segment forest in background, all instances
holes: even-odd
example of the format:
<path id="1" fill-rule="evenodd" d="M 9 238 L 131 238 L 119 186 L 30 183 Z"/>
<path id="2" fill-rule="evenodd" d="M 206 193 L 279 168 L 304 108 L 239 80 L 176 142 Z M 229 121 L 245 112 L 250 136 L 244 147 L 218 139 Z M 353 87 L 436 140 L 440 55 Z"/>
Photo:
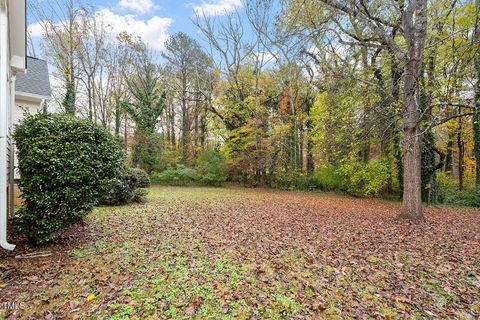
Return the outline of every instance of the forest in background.
<path id="1" fill-rule="evenodd" d="M 192 20 L 205 41 L 203 45 L 182 32 L 170 36 L 161 52 L 153 50 L 139 38 L 125 31 L 114 39 L 100 12 L 91 4 L 70 0 L 51 1 L 51 11 L 32 4 L 30 8 L 42 26 L 41 56 L 49 60 L 55 76 L 54 97 L 49 108 L 88 118 L 109 128 L 124 144 L 128 151 L 131 164 L 149 172 L 154 182 L 166 184 L 198 184 L 220 185 L 226 181 L 238 182 L 248 186 L 264 186 L 286 189 L 341 191 L 357 196 L 404 197 L 403 216 L 423 221 L 422 202 L 479 206 L 480 128 L 478 108 L 480 92 L 479 14 L 480 1 L 422 0 L 416 1 L 256 0 L 244 1 L 241 8 L 222 17 L 215 18 L 199 14 Z"/>

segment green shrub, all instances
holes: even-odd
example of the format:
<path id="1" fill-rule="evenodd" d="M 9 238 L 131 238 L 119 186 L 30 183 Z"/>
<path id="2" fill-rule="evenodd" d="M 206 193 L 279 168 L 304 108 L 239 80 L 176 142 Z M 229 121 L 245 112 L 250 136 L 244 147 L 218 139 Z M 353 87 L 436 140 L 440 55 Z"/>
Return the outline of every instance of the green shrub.
<path id="1" fill-rule="evenodd" d="M 134 197 L 134 193 L 135 189 L 133 189 L 125 177 L 116 177 L 118 178 L 111 179 L 108 186 L 105 191 L 103 196 L 100 201 L 100 204 L 107 205 L 115 206 L 122 205 L 129 203 Z"/>
<path id="2" fill-rule="evenodd" d="M 181 161 L 182 157 L 181 150 L 175 148 L 169 147 L 170 148 L 165 148 L 162 152 L 160 156 L 160 164 L 158 168 L 156 168 L 157 172 L 161 172 L 164 171 L 170 167 L 176 167 L 177 164 L 182 162 Z"/>
<path id="3" fill-rule="evenodd" d="M 273 188 L 283 190 L 294 190 L 296 187 L 294 181 L 295 179 L 292 174 L 291 174 L 284 172 L 275 172 L 272 176 L 270 183 L 270 187 Z"/>
<path id="4" fill-rule="evenodd" d="M 149 188 L 151 184 L 149 174 L 143 170 L 139 168 L 129 168 L 127 169 L 130 175 L 134 176 L 135 182 L 136 180 L 135 188 Z"/>
<path id="5" fill-rule="evenodd" d="M 151 175 L 151 179 L 153 183 L 165 185 L 173 185 L 177 186 L 184 185 L 188 185 L 193 183 L 197 181 L 198 177 L 195 169 L 189 168 L 179 163 L 175 169 L 171 167 L 167 167 L 167 169 L 159 173 L 154 171 Z"/>
<path id="6" fill-rule="evenodd" d="M 142 203 L 144 203 L 149 192 L 149 190 L 145 188 L 138 188 L 134 191 L 134 195 L 132 199 L 133 202 Z"/>
<path id="7" fill-rule="evenodd" d="M 455 188 L 440 188 L 438 195 L 438 202 L 442 204 L 464 207 L 480 207 L 480 193 L 472 190 L 468 190 L 460 191 Z"/>
<path id="8" fill-rule="evenodd" d="M 225 159 L 221 153 L 213 149 L 206 149 L 200 153 L 197 159 L 195 170 L 201 183 L 208 185 L 218 186 L 223 184 L 226 180 L 226 163 Z"/>
<path id="9" fill-rule="evenodd" d="M 294 190 L 311 191 L 319 189 L 318 183 L 314 177 L 308 177 L 302 173 L 298 173 L 292 172 L 293 173 L 281 172 L 276 172 L 272 177 L 270 183 L 270 187 L 282 190 Z"/>
<path id="10" fill-rule="evenodd" d="M 387 183 L 389 176 L 389 167 L 387 162 L 383 158 L 378 158 L 367 163 L 367 164 L 357 161 L 346 161 L 341 165 L 339 170 L 344 182 L 344 190 L 349 194 L 361 196 L 378 196 L 384 189 Z"/>
<path id="11" fill-rule="evenodd" d="M 63 226 L 78 222 L 98 201 L 107 183 L 115 177 L 116 173 L 124 158 L 124 153 L 119 143 L 107 130 L 91 121 L 64 114 L 54 114 L 40 113 L 35 115 L 29 115 L 15 128 L 14 137 L 18 151 L 19 167 L 21 175 L 19 182 L 24 201 L 24 207 L 20 209 L 17 224 L 20 230 L 26 234 L 35 244 L 43 244 L 54 239 L 56 231 Z"/>
<path id="12" fill-rule="evenodd" d="M 454 178 L 452 178 L 451 174 L 443 172 L 437 172 L 438 190 L 438 202 L 442 204 L 465 207 L 480 207 L 480 193 L 476 192 L 473 186 L 466 190 L 459 191 L 458 186 Z"/>
<path id="13" fill-rule="evenodd" d="M 150 180 L 148 174 L 141 169 L 122 166 L 118 171 L 116 177 L 110 181 L 100 201 L 101 204 L 106 205 L 111 205 L 115 206 L 122 205 L 132 202 L 144 202 L 140 198 L 136 191 L 139 189 L 146 190 L 145 188 L 150 187 Z"/>
<path id="14" fill-rule="evenodd" d="M 314 175 L 315 182 L 321 190 L 326 191 L 339 191 L 343 189 L 343 180 L 341 175 L 336 167 L 329 164 L 324 167 L 316 172 Z"/>

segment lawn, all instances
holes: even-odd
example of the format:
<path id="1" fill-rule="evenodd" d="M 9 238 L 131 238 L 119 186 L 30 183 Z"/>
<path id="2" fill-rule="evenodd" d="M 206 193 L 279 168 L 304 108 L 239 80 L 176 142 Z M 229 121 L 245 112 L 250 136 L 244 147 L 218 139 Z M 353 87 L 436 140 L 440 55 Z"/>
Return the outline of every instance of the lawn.
<path id="1" fill-rule="evenodd" d="M 359 199 L 328 194 L 282 192 L 259 189 L 184 188 L 152 187 L 147 203 L 116 208 L 104 207 L 94 209 L 83 226 L 75 226 L 63 232 L 57 243 L 44 248 L 33 248 L 21 243 L 15 253 L 0 252 L 0 300 L 21 302 L 21 309 L 13 312 L 20 320 L 30 316 L 40 319 L 70 318 L 85 319 L 107 318 L 112 319 L 203 319 L 316 318 L 320 319 L 417 318 L 449 318 L 474 319 L 480 316 L 480 216 L 478 209 L 426 208 L 427 225 L 418 226 L 395 220 L 401 204 L 387 201 Z M 15 259 L 15 255 L 50 250 L 52 256 L 30 259 Z"/>

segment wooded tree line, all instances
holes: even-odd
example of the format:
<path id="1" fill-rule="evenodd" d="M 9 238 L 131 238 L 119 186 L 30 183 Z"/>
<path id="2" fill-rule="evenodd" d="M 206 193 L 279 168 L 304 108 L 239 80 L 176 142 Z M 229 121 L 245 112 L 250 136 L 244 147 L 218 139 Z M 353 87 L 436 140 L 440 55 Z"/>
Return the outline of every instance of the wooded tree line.
<path id="1" fill-rule="evenodd" d="M 338 190 L 362 196 L 403 195 L 402 217 L 423 221 L 422 201 L 445 202 L 463 199 L 471 205 L 480 205 L 480 131 L 479 114 L 480 82 L 479 23 L 480 1 L 425 0 L 383 1 L 290 0 L 286 1 L 262 0 L 245 1 L 239 10 L 217 17 L 198 14 L 192 22 L 198 27 L 205 44 L 183 33 L 174 34 L 168 39 L 162 52 L 154 52 L 140 39 L 125 32 L 113 38 L 98 11 L 73 0 L 52 3 L 52 10 L 33 8 L 44 29 L 42 49 L 54 67 L 59 81 L 57 100 L 65 112 L 85 116 L 111 129 L 129 148 L 132 163 L 150 172 L 195 167 L 207 150 L 223 161 L 227 179 L 251 185 L 265 185 L 282 188 Z"/>

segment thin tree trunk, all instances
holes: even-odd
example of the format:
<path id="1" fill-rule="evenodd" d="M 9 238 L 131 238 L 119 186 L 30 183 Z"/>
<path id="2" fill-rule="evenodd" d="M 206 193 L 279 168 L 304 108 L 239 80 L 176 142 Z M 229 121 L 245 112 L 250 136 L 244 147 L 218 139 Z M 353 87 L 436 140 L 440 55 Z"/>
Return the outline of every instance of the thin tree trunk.
<path id="1" fill-rule="evenodd" d="M 189 144 L 188 138 L 189 132 L 189 127 L 188 120 L 189 122 L 188 116 L 189 118 L 187 107 L 187 75 L 185 74 L 183 75 L 182 86 L 182 128 L 182 160 L 183 164 L 187 164 L 189 156 L 188 144 Z"/>
<path id="2" fill-rule="evenodd" d="M 206 141 L 207 123 L 206 119 L 207 115 L 207 104 L 210 102 L 206 102 L 202 108 L 202 110 L 200 118 L 200 145 L 203 149 L 205 147 Z"/>
<path id="3" fill-rule="evenodd" d="M 308 176 L 314 175 L 315 167 L 313 155 L 313 142 L 312 135 L 313 123 L 311 119 L 310 113 L 311 109 L 310 102 L 309 105 L 307 109 L 307 113 L 306 130 L 306 167 Z"/>
<path id="4" fill-rule="evenodd" d="M 90 77 L 88 77 L 87 84 L 87 90 L 88 100 L 89 116 L 89 120 L 92 121 L 93 119 L 93 115 L 92 98 L 92 91 L 91 86 Z"/>
<path id="5" fill-rule="evenodd" d="M 116 137 L 120 137 L 121 118 L 121 113 L 120 102 L 118 97 L 116 97 L 114 98 L 115 104 L 115 135 Z"/>
<path id="6" fill-rule="evenodd" d="M 173 104 L 170 104 L 170 125 L 171 133 L 170 135 L 171 139 L 171 143 L 172 147 L 174 147 L 176 146 L 176 142 L 175 125 L 175 112 Z"/>
<path id="7" fill-rule="evenodd" d="M 465 151 L 463 137 L 462 130 L 463 132 L 463 122 L 461 118 L 459 118 L 458 121 L 457 141 L 458 153 L 458 172 L 459 186 L 459 190 L 463 190 L 464 188 L 464 171 L 465 155 Z"/>

